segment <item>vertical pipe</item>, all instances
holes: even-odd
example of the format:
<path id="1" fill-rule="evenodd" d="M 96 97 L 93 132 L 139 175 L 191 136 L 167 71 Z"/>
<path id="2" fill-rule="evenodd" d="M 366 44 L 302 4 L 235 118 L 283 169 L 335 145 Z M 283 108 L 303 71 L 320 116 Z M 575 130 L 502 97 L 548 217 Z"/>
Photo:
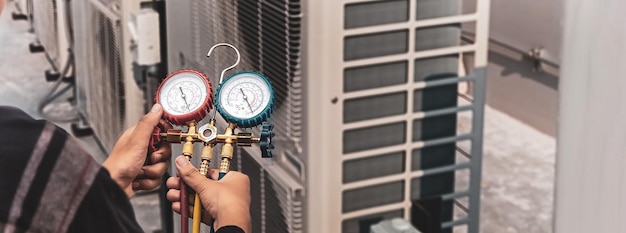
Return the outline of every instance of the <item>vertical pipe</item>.
<path id="1" fill-rule="evenodd" d="M 209 165 L 212 157 L 213 149 L 213 145 L 206 143 L 202 149 L 201 158 L 202 160 L 200 168 L 200 174 L 204 176 L 209 176 Z M 194 207 L 193 218 L 193 224 L 192 233 L 200 233 L 200 228 L 202 216 L 202 211 L 201 213 L 202 206 L 200 200 L 199 194 L 197 192 L 195 195 Z M 214 126 L 216 120 L 211 120 L 211 125 Z"/>
<path id="2" fill-rule="evenodd" d="M 192 232 L 194 233 L 198 233 L 200 232 L 201 212 L 201 204 L 200 199 L 198 193 L 196 193 L 195 196 L 193 214 L 193 219 Z"/>
<path id="3" fill-rule="evenodd" d="M 185 183 L 184 183 L 181 178 L 180 183 L 180 195 L 181 199 L 180 203 L 181 227 L 181 233 L 188 233 L 189 231 L 189 224 L 188 219 L 189 215 L 188 208 L 188 196 Z"/>
<path id="4" fill-rule="evenodd" d="M 476 68 L 473 75 L 475 75 L 475 82 L 473 86 L 473 106 L 472 127 L 471 152 L 470 190 L 469 210 L 468 217 L 469 215 L 468 233 L 479 233 L 480 207 L 480 187 L 482 171 L 482 154 L 484 113 L 485 93 L 485 82 L 486 77 L 485 68 Z"/>
<path id="5" fill-rule="evenodd" d="M 181 231 L 184 233 L 189 233 L 189 222 L 188 215 L 189 217 L 188 198 L 188 194 L 186 189 L 186 185 L 181 178 L 180 183 L 181 209 Z M 192 158 L 194 150 L 193 143 L 193 139 L 191 136 L 187 136 L 183 145 L 182 153 L 189 161 Z M 196 123 L 191 121 L 188 125 L 188 134 L 191 135 L 196 134 Z"/>
<path id="6" fill-rule="evenodd" d="M 484 111 L 486 84 L 486 71 L 488 52 L 490 13 L 491 0 L 477 0 L 476 16 L 477 15 L 475 44 L 476 48 L 474 64 L 475 68 L 474 72 L 475 78 L 473 89 L 473 108 L 472 125 L 471 158 L 472 162 L 470 174 L 470 181 L 469 214 L 468 233 L 479 233 L 480 213 L 480 192 L 481 188 L 480 184 L 482 175 L 482 155 Z"/>

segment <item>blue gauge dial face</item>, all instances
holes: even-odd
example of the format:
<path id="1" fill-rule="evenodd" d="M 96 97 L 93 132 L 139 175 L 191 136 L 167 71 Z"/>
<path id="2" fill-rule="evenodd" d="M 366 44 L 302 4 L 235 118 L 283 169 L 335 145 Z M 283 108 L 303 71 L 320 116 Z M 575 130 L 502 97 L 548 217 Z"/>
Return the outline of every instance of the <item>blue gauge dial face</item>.
<path id="1" fill-rule="evenodd" d="M 272 93 L 271 88 L 267 82 L 261 77 L 254 73 L 242 73 L 232 76 L 223 83 L 219 93 L 219 102 L 223 111 L 235 118 L 242 119 L 249 119 L 260 115 L 270 103 Z"/>
<path id="2" fill-rule="evenodd" d="M 171 115 L 183 115 L 192 112 L 196 110 L 204 105 L 204 101 L 207 95 L 207 88 L 203 78 L 191 73 L 181 73 L 174 76 L 165 83 L 163 84 L 159 97 L 161 105 L 162 104 L 164 111 Z"/>

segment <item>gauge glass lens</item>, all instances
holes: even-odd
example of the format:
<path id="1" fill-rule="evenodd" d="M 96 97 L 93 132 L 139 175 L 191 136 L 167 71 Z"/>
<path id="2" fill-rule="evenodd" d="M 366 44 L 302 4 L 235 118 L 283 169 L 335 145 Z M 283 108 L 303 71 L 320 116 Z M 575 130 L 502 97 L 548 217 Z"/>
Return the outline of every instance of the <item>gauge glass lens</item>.
<path id="1" fill-rule="evenodd" d="M 267 82 L 260 77 L 252 73 L 243 73 L 227 79 L 221 89 L 219 96 L 222 107 L 227 113 L 234 117 L 242 119 L 248 119 L 258 115 L 268 106 L 270 99 L 270 89 Z"/>
<path id="2" fill-rule="evenodd" d="M 180 73 L 169 79 L 162 87 L 159 96 L 160 103 L 162 104 L 164 111 L 171 115 L 182 115 L 187 114 L 196 110 L 204 105 L 204 101 L 207 96 L 207 87 L 202 77 L 192 73 Z"/>

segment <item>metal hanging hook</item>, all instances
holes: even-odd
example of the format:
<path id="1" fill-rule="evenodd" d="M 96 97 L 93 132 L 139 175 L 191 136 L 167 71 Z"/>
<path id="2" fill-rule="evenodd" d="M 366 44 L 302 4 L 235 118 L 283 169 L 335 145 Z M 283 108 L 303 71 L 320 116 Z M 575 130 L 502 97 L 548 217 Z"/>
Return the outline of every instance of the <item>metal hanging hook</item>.
<path id="1" fill-rule="evenodd" d="M 230 47 L 235 50 L 235 51 L 237 55 L 237 59 L 236 63 L 231 66 L 226 68 L 223 70 L 222 70 L 219 81 L 219 84 L 221 84 L 223 80 L 224 75 L 226 71 L 231 69 L 238 65 L 240 61 L 240 53 L 237 48 L 230 44 L 226 43 L 219 43 L 210 48 L 209 52 L 207 53 L 207 57 L 211 57 L 210 56 L 213 50 L 217 47 L 222 46 L 226 46 Z"/>

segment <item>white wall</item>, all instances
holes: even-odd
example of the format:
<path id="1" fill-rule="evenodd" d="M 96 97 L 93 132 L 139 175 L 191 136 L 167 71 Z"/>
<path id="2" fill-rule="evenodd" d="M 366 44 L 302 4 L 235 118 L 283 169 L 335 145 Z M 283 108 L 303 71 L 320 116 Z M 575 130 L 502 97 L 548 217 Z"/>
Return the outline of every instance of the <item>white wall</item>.
<path id="1" fill-rule="evenodd" d="M 528 50 L 538 47 L 543 48 L 541 58 L 557 65 L 560 63 L 560 57 L 563 9 L 563 0 L 492 0 L 491 9 L 490 32 L 489 65 L 487 71 L 487 104 L 551 136 L 555 136 L 558 108 L 558 67 L 543 65 L 544 72 L 534 72 L 532 63 L 524 56 Z"/>

